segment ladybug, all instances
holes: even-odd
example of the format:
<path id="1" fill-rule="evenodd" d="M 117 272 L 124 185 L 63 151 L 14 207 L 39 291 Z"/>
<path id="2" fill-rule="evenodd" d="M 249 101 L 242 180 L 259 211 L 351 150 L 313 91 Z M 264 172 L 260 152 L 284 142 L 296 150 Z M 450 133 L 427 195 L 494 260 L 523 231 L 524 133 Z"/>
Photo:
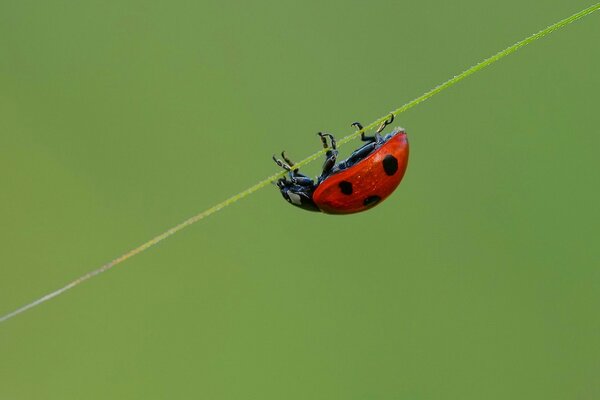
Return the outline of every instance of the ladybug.
<path id="1" fill-rule="evenodd" d="M 408 164 L 409 147 L 406 133 L 403 128 L 397 128 L 384 137 L 380 134 L 385 127 L 393 122 L 395 116 L 391 114 L 389 118 L 378 128 L 374 136 L 365 136 L 363 131 L 360 139 L 367 143 L 353 152 L 348 159 L 336 163 L 338 153 L 335 138 L 329 133 L 318 133 L 327 152 L 321 175 L 317 177 L 316 181 L 300 173 L 284 152 L 281 153 L 283 160 L 272 157 L 276 164 L 289 172 L 289 179 L 285 177 L 278 180 L 276 184 L 285 200 L 291 204 L 309 211 L 318 211 L 330 214 L 350 214 L 367 210 L 382 202 L 396 189 L 403 177 Z M 356 122 L 351 125 L 362 131 L 364 126 Z M 329 146 L 327 140 L 331 141 Z"/>

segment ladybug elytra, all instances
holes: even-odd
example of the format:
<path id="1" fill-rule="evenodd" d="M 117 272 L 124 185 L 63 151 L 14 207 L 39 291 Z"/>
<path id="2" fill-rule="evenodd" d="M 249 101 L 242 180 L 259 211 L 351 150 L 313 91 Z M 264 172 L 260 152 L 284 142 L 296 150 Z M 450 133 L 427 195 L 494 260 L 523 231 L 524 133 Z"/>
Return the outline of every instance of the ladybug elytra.
<path id="1" fill-rule="evenodd" d="M 366 144 L 356 150 L 345 160 L 336 163 L 338 153 L 335 138 L 329 133 L 318 133 L 327 152 L 321 175 L 317 177 L 316 181 L 300 173 L 291 160 L 282 152 L 282 160 L 273 157 L 274 161 L 288 172 L 289 177 L 278 179 L 277 184 L 284 199 L 291 204 L 309 211 L 319 211 L 330 214 L 349 214 L 367 210 L 382 202 L 396 189 L 403 177 L 408 164 L 409 147 L 406 133 L 403 128 L 397 128 L 384 137 L 379 133 L 395 119 L 392 113 L 389 118 L 378 128 L 374 136 L 367 136 L 361 132 L 361 138 Z M 356 121 L 352 125 L 361 131 L 364 127 Z"/>

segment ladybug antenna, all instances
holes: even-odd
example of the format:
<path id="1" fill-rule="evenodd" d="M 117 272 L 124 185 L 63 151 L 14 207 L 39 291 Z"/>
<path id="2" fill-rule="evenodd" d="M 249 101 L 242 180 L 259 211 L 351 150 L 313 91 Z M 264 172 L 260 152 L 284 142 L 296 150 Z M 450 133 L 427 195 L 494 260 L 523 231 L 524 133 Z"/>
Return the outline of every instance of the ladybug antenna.
<path id="1" fill-rule="evenodd" d="M 385 128 L 385 127 L 393 122 L 395 117 L 393 113 L 390 113 L 389 117 L 379 126 L 376 132 L 379 133 L 381 133 Z"/>

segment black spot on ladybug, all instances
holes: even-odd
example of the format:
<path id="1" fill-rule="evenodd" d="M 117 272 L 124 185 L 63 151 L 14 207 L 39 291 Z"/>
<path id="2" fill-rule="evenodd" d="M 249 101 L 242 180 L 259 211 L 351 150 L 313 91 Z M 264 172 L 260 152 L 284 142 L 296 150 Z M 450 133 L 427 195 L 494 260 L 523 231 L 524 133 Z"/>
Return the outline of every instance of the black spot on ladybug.
<path id="1" fill-rule="evenodd" d="M 374 195 L 372 196 L 370 196 L 364 199 L 363 204 L 366 206 L 373 206 L 378 203 L 381 199 L 381 197 Z"/>
<path id="2" fill-rule="evenodd" d="M 398 168 L 398 161 L 393 155 L 389 154 L 383 159 L 382 163 L 384 170 L 386 174 L 386 175 L 391 176 L 395 174 L 397 172 Z"/>
<path id="3" fill-rule="evenodd" d="M 341 181 L 339 184 L 339 186 L 341 190 L 342 193 L 346 195 L 351 195 L 353 192 L 353 188 L 351 183 L 347 181 Z"/>

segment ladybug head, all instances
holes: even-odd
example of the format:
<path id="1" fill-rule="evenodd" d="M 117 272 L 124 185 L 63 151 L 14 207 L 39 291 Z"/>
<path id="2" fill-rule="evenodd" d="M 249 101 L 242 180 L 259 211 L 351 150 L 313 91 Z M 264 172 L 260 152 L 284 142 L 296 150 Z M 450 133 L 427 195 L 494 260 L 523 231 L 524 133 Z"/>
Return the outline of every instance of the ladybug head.
<path id="1" fill-rule="evenodd" d="M 320 211 L 312 199 L 313 192 L 315 187 L 311 180 L 310 183 L 297 180 L 292 177 L 292 181 L 288 181 L 286 178 L 282 178 L 277 181 L 277 185 L 279 188 L 284 199 L 289 203 L 293 205 L 309 211 Z"/>

